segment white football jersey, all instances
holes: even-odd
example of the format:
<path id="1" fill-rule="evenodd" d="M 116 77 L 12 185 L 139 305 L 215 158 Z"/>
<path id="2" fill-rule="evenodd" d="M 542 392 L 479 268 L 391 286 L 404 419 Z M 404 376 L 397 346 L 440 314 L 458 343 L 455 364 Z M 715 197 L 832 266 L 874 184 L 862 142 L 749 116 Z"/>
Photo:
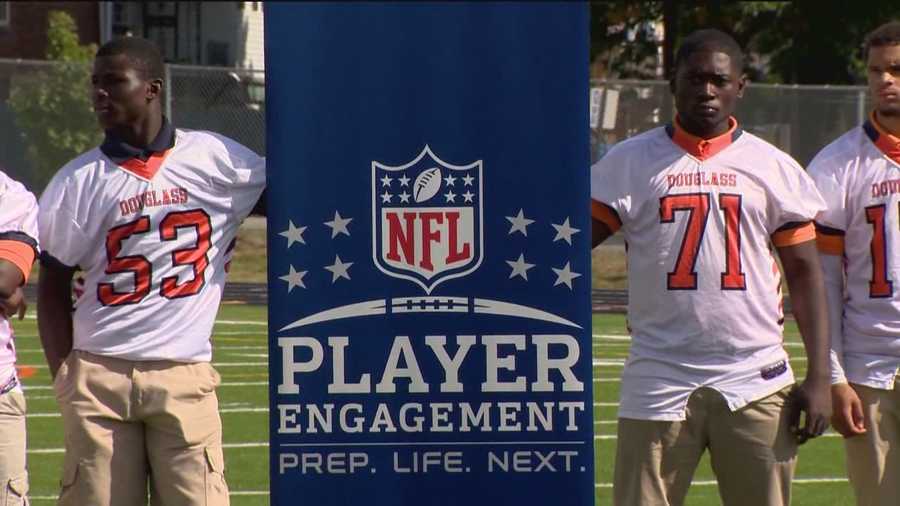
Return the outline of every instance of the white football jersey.
<path id="1" fill-rule="evenodd" d="M 15 264 L 22 270 L 23 277 L 27 279 L 38 245 L 38 233 L 37 226 L 38 208 L 36 199 L 22 184 L 10 178 L 4 173 L 0 171 L 0 257 Z M 8 318 L 0 318 L 0 388 L 8 384 L 15 375 L 16 356 L 13 330 Z"/>
<path id="2" fill-rule="evenodd" d="M 74 348 L 98 354 L 137 360 L 165 359 L 188 362 L 211 360 L 210 335 L 224 286 L 226 263 L 239 226 L 260 197 L 265 184 L 264 159 L 230 139 L 209 132 L 176 130 L 174 146 L 167 152 L 155 155 L 144 163 L 134 158 L 118 166 L 96 148 L 68 163 L 56 175 L 41 196 L 40 233 L 44 251 L 65 265 L 82 268 L 85 291 L 76 301 L 74 317 Z"/>
<path id="3" fill-rule="evenodd" d="M 754 135 L 741 131 L 732 119 L 730 132 L 709 141 L 695 138 L 675 125 L 654 129 L 618 144 L 591 169 L 592 216 L 614 230 L 621 228 L 627 245 L 629 292 L 628 320 L 632 331 L 631 352 L 624 369 L 619 417 L 641 419 L 682 420 L 689 395 L 699 387 L 713 387 L 721 392 L 733 410 L 779 390 L 795 381 L 782 344 L 781 278 L 774 259 L 773 246 L 787 246 L 815 239 L 811 221 L 824 204 L 810 179 L 792 158 Z"/>
<path id="4" fill-rule="evenodd" d="M 823 253 L 843 256 L 846 279 L 841 333 L 832 332 L 833 349 L 842 354 L 843 364 L 833 362 L 833 377 L 845 376 L 849 381 L 877 388 L 891 389 L 900 364 L 900 140 L 882 131 L 873 118 L 861 126 L 851 130 L 824 148 L 814 159 L 810 166 L 810 172 L 828 206 L 816 219 L 819 236 L 819 248 Z"/>

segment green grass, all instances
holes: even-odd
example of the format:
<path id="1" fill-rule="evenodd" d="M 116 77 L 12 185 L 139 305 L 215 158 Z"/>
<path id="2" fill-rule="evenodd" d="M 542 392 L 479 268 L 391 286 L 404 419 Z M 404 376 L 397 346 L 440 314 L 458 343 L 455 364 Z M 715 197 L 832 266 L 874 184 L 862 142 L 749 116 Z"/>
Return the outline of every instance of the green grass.
<path id="1" fill-rule="evenodd" d="M 214 332 L 215 353 L 213 362 L 218 364 L 224 384 L 219 391 L 223 422 L 228 481 L 233 493 L 232 504 L 236 506 L 268 505 L 267 412 L 258 410 L 267 408 L 266 331 L 266 307 L 231 305 L 222 307 Z M 32 500 L 34 504 L 51 504 L 57 493 L 63 446 L 61 424 L 38 340 L 34 317 L 16 323 L 19 364 L 38 366 L 38 373 L 25 381 L 28 404 L 28 437 Z M 794 489 L 794 506 L 853 505 L 851 489 L 844 479 L 843 443 L 831 433 L 827 436 L 810 442 L 801 448 Z M 596 502 L 597 506 L 611 504 L 611 488 L 612 464 L 615 451 L 615 415 L 619 392 L 620 366 L 603 365 L 594 368 L 595 403 L 602 403 L 595 406 Z M 628 341 L 605 339 L 601 336 L 625 334 L 624 317 L 620 315 L 594 315 L 593 357 L 607 360 L 624 359 L 628 352 Z M 700 506 L 720 504 L 708 461 L 704 459 L 695 476 L 696 483 L 691 489 L 687 504 Z M 801 378 L 805 371 L 802 349 L 795 327 L 789 324 L 787 335 L 788 347 L 797 376 Z M 229 363 L 251 363 L 255 365 L 222 366 Z M 229 385 L 231 383 L 252 383 L 246 386 Z M 835 478 L 835 482 L 812 481 Z"/>

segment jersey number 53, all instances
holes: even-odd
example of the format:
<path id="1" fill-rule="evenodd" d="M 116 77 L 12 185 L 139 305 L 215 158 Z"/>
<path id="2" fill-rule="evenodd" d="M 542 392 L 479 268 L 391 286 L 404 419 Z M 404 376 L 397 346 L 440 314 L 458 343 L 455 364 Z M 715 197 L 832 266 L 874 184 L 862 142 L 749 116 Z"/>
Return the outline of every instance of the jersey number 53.
<path id="1" fill-rule="evenodd" d="M 169 276 L 162 278 L 160 285 L 160 295 L 170 299 L 192 296 L 198 293 L 205 284 L 204 272 L 209 264 L 208 252 L 211 246 L 211 224 L 209 215 L 201 209 L 168 213 L 159 223 L 158 230 L 160 241 L 171 241 L 177 239 L 181 229 L 194 228 L 196 239 L 194 246 L 176 250 L 171 253 L 171 262 L 173 267 L 187 265 L 192 267 L 193 277 L 189 280 L 178 284 L 178 276 Z M 99 283 L 97 291 L 99 301 L 106 306 L 137 304 L 151 292 L 153 265 L 144 255 L 132 255 L 120 256 L 123 241 L 135 235 L 151 233 L 151 219 L 147 216 L 142 216 L 136 220 L 113 228 L 107 233 L 106 246 L 108 264 L 105 272 L 109 274 L 130 273 L 134 275 L 134 287 L 132 291 L 118 292 L 113 283 Z"/>

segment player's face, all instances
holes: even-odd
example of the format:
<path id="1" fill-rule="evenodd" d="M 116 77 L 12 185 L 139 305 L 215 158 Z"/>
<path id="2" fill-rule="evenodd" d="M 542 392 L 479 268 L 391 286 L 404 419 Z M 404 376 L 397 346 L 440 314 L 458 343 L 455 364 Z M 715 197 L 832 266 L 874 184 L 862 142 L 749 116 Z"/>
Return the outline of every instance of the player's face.
<path id="1" fill-rule="evenodd" d="M 150 103 L 157 92 L 154 80 L 149 81 L 144 78 L 139 68 L 125 55 L 99 56 L 94 61 L 93 72 L 91 78 L 93 107 L 99 122 L 104 129 L 112 129 L 136 124 L 146 117 L 150 110 Z"/>
<path id="2" fill-rule="evenodd" d="M 878 47 L 871 47 L 868 54 L 867 67 L 867 78 L 870 92 L 874 102 L 875 108 L 879 115 L 900 117 L 900 45 L 889 45 Z"/>
<path id="3" fill-rule="evenodd" d="M 728 54 L 718 51 L 696 51 L 688 56 L 677 68 L 675 77 L 670 84 L 674 97 L 680 123 L 690 133 L 705 138 L 717 136 L 728 130 L 728 118 L 732 116 L 738 99 L 742 96 L 745 80 L 740 69 L 735 68 Z"/>

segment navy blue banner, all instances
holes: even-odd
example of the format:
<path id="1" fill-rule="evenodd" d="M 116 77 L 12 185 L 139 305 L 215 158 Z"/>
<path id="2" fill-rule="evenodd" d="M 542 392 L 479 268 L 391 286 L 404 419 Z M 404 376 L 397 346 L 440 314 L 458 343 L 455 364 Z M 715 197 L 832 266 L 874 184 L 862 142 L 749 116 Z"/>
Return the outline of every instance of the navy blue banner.
<path id="1" fill-rule="evenodd" d="M 273 2 L 265 5 L 269 190 L 269 267 L 271 488 L 272 505 L 403 505 L 594 504 L 591 359 L 587 5 L 574 3 L 420 4 L 298 4 Z"/>

